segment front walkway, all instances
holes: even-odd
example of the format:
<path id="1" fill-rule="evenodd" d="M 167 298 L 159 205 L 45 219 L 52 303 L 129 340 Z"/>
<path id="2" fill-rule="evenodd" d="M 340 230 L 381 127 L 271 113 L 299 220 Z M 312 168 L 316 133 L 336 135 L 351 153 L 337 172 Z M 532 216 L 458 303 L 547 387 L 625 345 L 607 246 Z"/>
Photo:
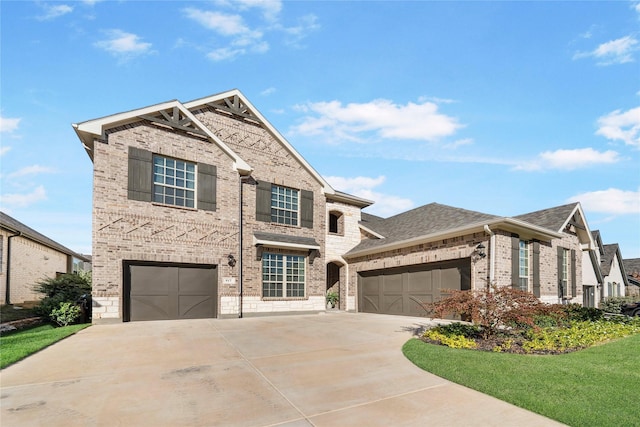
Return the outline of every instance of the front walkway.
<path id="1" fill-rule="evenodd" d="M 0 372 L 2 425 L 23 427 L 35 425 L 60 426 L 273 426 L 547 426 L 560 425 L 548 419 L 424 372 L 405 359 L 400 346 L 428 320 L 408 317 L 333 312 L 325 314 L 217 320 L 156 321 L 93 326 Z"/>

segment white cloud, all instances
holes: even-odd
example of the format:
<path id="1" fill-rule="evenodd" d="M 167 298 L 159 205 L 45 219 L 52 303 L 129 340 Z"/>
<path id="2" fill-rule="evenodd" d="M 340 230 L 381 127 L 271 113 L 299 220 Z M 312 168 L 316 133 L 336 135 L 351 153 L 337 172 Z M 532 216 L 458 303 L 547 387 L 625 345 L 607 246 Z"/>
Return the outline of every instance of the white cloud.
<path id="1" fill-rule="evenodd" d="M 225 14 L 218 12 L 205 11 L 203 10 L 192 8 L 186 8 L 184 11 L 187 17 L 195 21 L 206 28 L 213 30 L 224 36 L 230 36 L 245 33 L 251 31 L 244 23 L 242 16 Z"/>
<path id="2" fill-rule="evenodd" d="M 597 64 L 605 66 L 607 65 L 628 63 L 634 61 L 633 52 L 637 50 L 638 40 L 629 35 L 615 40 L 600 44 L 597 48 L 589 52 L 577 52 L 572 59 L 579 59 L 588 57 L 592 57 L 597 60 Z"/>
<path id="3" fill-rule="evenodd" d="M 379 137 L 384 139 L 417 140 L 434 141 L 453 134 L 462 126 L 457 119 L 438 112 L 438 107 L 435 103 L 425 102 L 417 104 L 410 102 L 405 105 L 399 105 L 385 99 L 379 99 L 366 103 L 352 103 L 345 105 L 338 101 L 310 103 L 296 107 L 301 111 L 314 113 L 317 115 L 304 118 L 302 123 L 292 128 L 292 132 L 305 135 L 323 135 L 331 137 L 337 143 L 342 139 L 365 142 L 371 137 L 365 133 L 374 132 Z"/>
<path id="4" fill-rule="evenodd" d="M 31 165 L 33 166 L 28 166 L 21 169 L 15 172 L 13 172 L 7 175 L 7 178 L 14 178 L 21 177 L 29 175 L 35 175 L 45 173 L 55 173 L 56 171 L 55 169 L 38 165 Z"/>
<path id="5" fill-rule="evenodd" d="M 273 28 L 286 34 L 286 44 L 296 47 L 301 48 L 300 42 L 304 39 L 311 33 L 319 29 L 320 27 L 317 16 L 311 14 L 299 17 L 297 25 L 288 27 L 280 24 L 275 25 Z"/>
<path id="6" fill-rule="evenodd" d="M 44 186 L 39 186 L 30 193 L 24 194 L 8 194 L 6 193 L 0 194 L 0 205 L 2 205 L 4 209 L 22 208 L 27 207 L 39 201 L 47 199 L 46 192 Z"/>
<path id="7" fill-rule="evenodd" d="M 135 34 L 126 32 L 119 29 L 114 29 L 106 31 L 107 39 L 94 43 L 95 46 L 108 52 L 115 56 L 122 58 L 128 58 L 150 52 L 152 45 L 151 43 L 143 42 L 141 41 L 139 36 Z"/>
<path id="8" fill-rule="evenodd" d="M 0 116 L 0 132 L 4 133 L 5 132 L 9 133 L 15 131 L 18 127 L 21 120 L 21 118 L 8 118 Z"/>
<path id="9" fill-rule="evenodd" d="M 573 170 L 583 168 L 587 168 L 596 165 L 616 163 L 621 159 L 616 151 L 610 150 L 604 152 L 600 152 L 591 148 L 584 148 L 580 149 L 561 149 L 554 151 L 548 151 L 541 153 L 533 160 L 517 164 L 514 170 L 535 171 L 551 169 L 564 170 Z"/>
<path id="10" fill-rule="evenodd" d="M 254 8 L 262 10 L 264 18 L 271 21 L 275 20 L 278 16 L 282 9 L 282 2 L 278 0 L 235 0 L 234 2 L 241 10 L 245 10 L 249 9 Z"/>
<path id="11" fill-rule="evenodd" d="M 596 134 L 611 140 L 620 140 L 629 145 L 640 148 L 640 107 L 636 107 L 626 111 L 616 110 L 599 118 L 597 123 L 599 127 Z"/>
<path id="12" fill-rule="evenodd" d="M 362 176 L 349 178 L 345 177 L 331 176 L 325 178 L 335 189 L 341 191 L 376 202 L 366 210 L 373 214 L 385 217 L 391 216 L 405 211 L 412 208 L 414 203 L 409 199 L 399 197 L 374 191 L 374 189 L 384 183 L 387 177 L 383 176 L 379 176 L 375 178 Z"/>
<path id="13" fill-rule="evenodd" d="M 2 156 L 7 153 L 7 152 L 11 150 L 11 147 L 7 146 L 3 146 L 1 147 L 0 148 L 0 156 Z"/>
<path id="14" fill-rule="evenodd" d="M 628 191 L 612 188 L 605 190 L 581 193 L 568 199 L 567 202 L 580 202 L 585 210 L 594 212 L 617 215 L 626 214 L 640 214 L 640 190 L 636 191 Z"/>
<path id="15" fill-rule="evenodd" d="M 249 52 L 256 53 L 263 53 L 269 50 L 269 44 L 263 40 L 263 32 L 258 30 L 253 30 L 247 25 L 246 25 L 242 16 L 237 14 L 227 14 L 215 11 L 209 11 L 193 8 L 186 8 L 182 10 L 188 18 L 193 20 L 206 28 L 215 32 L 221 36 L 231 39 L 228 46 L 217 48 L 208 53 L 207 57 L 214 61 L 231 60 L 238 56 L 243 55 Z M 253 6 L 250 4 L 244 6 L 248 7 Z"/>
<path id="16" fill-rule="evenodd" d="M 259 93 L 263 96 L 268 96 L 276 92 L 276 88 L 272 87 L 270 87 Z"/>
<path id="17" fill-rule="evenodd" d="M 45 4 L 41 6 L 44 12 L 44 14 L 38 16 L 35 18 L 41 21 L 51 20 L 69 13 L 73 12 L 73 7 L 65 4 L 61 4 L 51 5 Z"/>

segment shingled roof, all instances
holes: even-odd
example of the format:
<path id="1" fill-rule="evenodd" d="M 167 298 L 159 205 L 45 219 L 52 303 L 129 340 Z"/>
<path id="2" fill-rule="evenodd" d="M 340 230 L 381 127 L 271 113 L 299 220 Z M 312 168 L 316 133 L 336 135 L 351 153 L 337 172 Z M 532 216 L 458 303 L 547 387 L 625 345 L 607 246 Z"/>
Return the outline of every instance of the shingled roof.
<path id="1" fill-rule="evenodd" d="M 610 273 L 614 256 L 619 252 L 619 248 L 618 244 L 608 244 L 603 246 L 604 254 L 601 261 L 601 268 L 603 275 L 608 276 Z"/>
<path id="2" fill-rule="evenodd" d="M 83 261 L 91 261 L 87 257 L 81 254 L 77 253 L 47 237 L 3 212 L 0 212 L 0 226 L 14 233 L 21 233 L 22 237 L 29 239 L 51 248 L 67 255 L 75 257 Z"/>
<path id="3" fill-rule="evenodd" d="M 574 211 L 578 203 L 573 203 L 551 208 L 550 208 L 516 216 L 514 218 L 545 228 L 556 231 L 560 231 L 573 211 Z"/>
<path id="4" fill-rule="evenodd" d="M 635 258 L 631 259 L 624 259 L 623 262 L 625 269 L 625 270 L 627 274 L 632 276 L 636 273 L 640 278 L 640 258 Z"/>
<path id="5" fill-rule="evenodd" d="M 481 222 L 499 218 L 497 216 L 434 203 L 431 203 L 385 219 L 373 215 L 363 214 L 361 224 L 366 227 L 384 236 L 384 239 L 374 240 L 364 240 L 350 252 L 355 252 L 411 239 L 417 237 L 454 229 Z"/>

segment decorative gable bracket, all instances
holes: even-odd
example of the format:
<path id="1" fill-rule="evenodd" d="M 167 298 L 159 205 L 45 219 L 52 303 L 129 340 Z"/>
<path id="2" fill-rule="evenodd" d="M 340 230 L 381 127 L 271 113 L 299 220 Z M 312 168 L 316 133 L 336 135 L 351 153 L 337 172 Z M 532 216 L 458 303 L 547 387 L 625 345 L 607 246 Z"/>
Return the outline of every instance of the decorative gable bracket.
<path id="1" fill-rule="evenodd" d="M 141 115 L 140 118 L 174 128 L 202 136 L 207 137 L 207 134 L 202 130 L 195 126 L 191 119 L 184 114 L 176 105 L 172 109 L 162 110 L 155 114 L 156 115 L 150 114 Z"/>
<path id="2" fill-rule="evenodd" d="M 233 95 L 232 97 L 229 97 L 213 102 L 205 104 L 215 109 L 241 118 L 254 123 L 261 124 L 261 120 L 257 117 L 241 99 L 238 95 Z"/>

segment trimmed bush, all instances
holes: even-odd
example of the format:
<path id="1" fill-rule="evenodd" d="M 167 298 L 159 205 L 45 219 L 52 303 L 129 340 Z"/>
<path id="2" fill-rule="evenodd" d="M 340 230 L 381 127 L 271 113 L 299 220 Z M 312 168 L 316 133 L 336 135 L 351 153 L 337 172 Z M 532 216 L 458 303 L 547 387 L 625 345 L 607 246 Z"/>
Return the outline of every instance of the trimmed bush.
<path id="1" fill-rule="evenodd" d="M 632 297 L 629 296 L 625 297 L 610 297 L 606 298 L 600 303 L 600 307 L 604 312 L 608 313 L 617 314 L 621 314 L 623 304 L 633 302 L 639 298 L 637 297 Z"/>
<path id="2" fill-rule="evenodd" d="M 45 295 L 35 310 L 39 315 L 59 324 L 53 314 L 55 310 L 65 322 L 70 313 L 68 309 L 63 312 L 59 311 L 62 304 L 65 303 L 76 306 L 80 297 L 87 294 L 91 294 L 91 275 L 64 274 L 54 278 L 48 278 L 36 284 L 34 290 Z M 78 314 L 73 321 L 77 320 L 82 310 L 78 307 Z"/>
<path id="3" fill-rule="evenodd" d="M 54 321 L 60 326 L 67 326 L 70 324 L 75 322 L 80 317 L 81 313 L 81 308 L 74 303 L 68 302 L 62 302 L 57 308 L 52 310 L 50 314 L 50 318 Z"/>

